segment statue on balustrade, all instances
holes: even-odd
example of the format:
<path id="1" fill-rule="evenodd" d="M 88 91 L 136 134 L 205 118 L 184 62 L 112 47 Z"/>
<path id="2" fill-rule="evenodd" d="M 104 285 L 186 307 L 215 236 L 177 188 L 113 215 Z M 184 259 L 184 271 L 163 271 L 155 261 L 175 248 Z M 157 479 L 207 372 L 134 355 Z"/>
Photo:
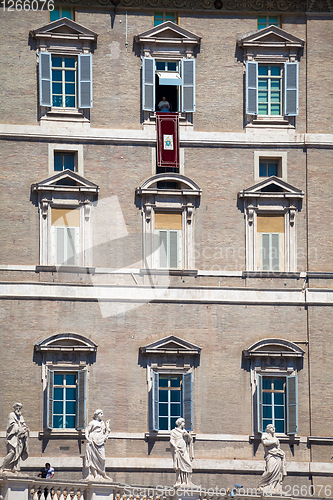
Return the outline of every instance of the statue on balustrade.
<path id="1" fill-rule="evenodd" d="M 185 430 L 185 420 L 182 418 L 178 418 L 176 422 L 176 427 L 170 432 L 170 444 L 173 460 L 173 464 L 176 474 L 176 481 L 173 487 L 194 486 L 191 481 L 192 467 L 191 463 L 194 457 L 193 448 L 193 439 L 191 433 Z"/>
<path id="2" fill-rule="evenodd" d="M 17 473 L 20 469 L 19 463 L 20 459 L 25 460 L 28 458 L 28 445 L 29 429 L 27 426 L 21 413 L 22 405 L 21 403 L 15 403 L 13 407 L 15 411 L 9 414 L 6 433 L 7 447 L 7 454 L 0 469 L 0 472 L 8 472 Z"/>
<path id="3" fill-rule="evenodd" d="M 102 409 L 97 409 L 94 414 L 93 419 L 88 425 L 85 431 L 86 442 L 86 447 L 84 461 L 84 478 L 93 481 L 113 481 L 106 475 L 105 468 L 105 443 L 107 440 L 110 432 L 109 421 L 108 419 L 105 424 L 103 420 L 102 421 L 103 413 Z"/>
<path id="4" fill-rule="evenodd" d="M 260 480 L 258 488 L 258 492 L 270 495 L 274 494 L 278 495 L 282 495 L 282 484 L 283 478 L 287 475 L 285 455 L 284 451 L 280 449 L 280 444 L 279 440 L 275 435 L 275 427 L 270 423 L 266 428 L 266 432 L 263 433 L 261 440 L 265 450 L 265 457 L 266 465 L 265 470 Z"/>

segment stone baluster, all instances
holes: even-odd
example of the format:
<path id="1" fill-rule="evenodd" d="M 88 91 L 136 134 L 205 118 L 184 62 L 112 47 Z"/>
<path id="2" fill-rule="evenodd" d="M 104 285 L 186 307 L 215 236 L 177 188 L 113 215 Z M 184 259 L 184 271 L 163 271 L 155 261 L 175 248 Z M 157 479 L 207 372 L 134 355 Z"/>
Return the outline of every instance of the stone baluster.
<path id="1" fill-rule="evenodd" d="M 78 487 L 64 486 L 53 486 L 42 484 L 35 484 L 30 489 L 30 499 L 33 500 L 85 500 L 84 495 L 82 488 Z"/>

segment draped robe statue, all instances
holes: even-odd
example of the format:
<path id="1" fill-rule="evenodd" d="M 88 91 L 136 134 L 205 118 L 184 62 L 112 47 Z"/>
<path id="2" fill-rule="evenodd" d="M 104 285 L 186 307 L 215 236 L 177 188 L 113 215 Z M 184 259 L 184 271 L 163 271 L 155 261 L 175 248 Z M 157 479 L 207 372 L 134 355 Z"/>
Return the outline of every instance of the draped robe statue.
<path id="1" fill-rule="evenodd" d="M 105 443 L 108 437 L 110 431 L 109 424 L 109 419 L 105 424 L 102 419 L 103 415 L 103 411 L 99 409 L 94 412 L 94 419 L 90 422 L 85 430 L 85 436 L 87 441 L 84 462 L 84 475 L 86 479 L 96 481 L 112 481 L 106 474 L 105 469 Z"/>
<path id="2" fill-rule="evenodd" d="M 29 429 L 25 423 L 24 419 L 21 413 L 22 403 L 16 403 L 12 406 L 14 407 L 14 412 L 10 413 L 8 419 L 6 435 L 7 445 L 7 454 L 0 469 L 0 472 L 11 472 L 16 473 L 20 470 L 19 461 L 20 459 L 25 460 L 28 458 L 28 445 Z"/>
<path id="3" fill-rule="evenodd" d="M 191 463 L 194 457 L 193 450 L 193 440 L 191 434 L 185 430 L 185 420 L 182 418 L 178 418 L 176 422 L 176 428 L 173 429 L 170 434 L 170 444 L 173 460 L 173 464 L 176 474 L 176 481 L 173 487 L 188 486 L 194 486 L 191 481 L 192 467 Z"/>
<path id="4" fill-rule="evenodd" d="M 283 478 L 287 475 L 286 466 L 285 453 L 280 448 L 280 444 L 279 440 L 275 435 L 275 427 L 270 423 L 266 428 L 266 432 L 262 436 L 262 441 L 265 451 L 266 468 L 260 480 L 258 488 L 258 492 L 268 493 L 268 495 L 275 494 L 282 494 L 282 484 Z"/>

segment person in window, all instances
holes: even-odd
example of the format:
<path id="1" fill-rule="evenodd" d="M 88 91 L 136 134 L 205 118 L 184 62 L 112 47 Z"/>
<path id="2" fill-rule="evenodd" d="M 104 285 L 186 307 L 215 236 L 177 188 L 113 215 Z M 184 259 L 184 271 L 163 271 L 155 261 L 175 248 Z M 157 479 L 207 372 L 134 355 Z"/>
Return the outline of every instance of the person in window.
<path id="1" fill-rule="evenodd" d="M 176 428 L 173 429 L 170 434 L 170 444 L 174 469 L 176 473 L 176 482 L 173 487 L 186 486 L 193 486 L 191 481 L 192 467 L 191 463 L 194 457 L 193 450 L 193 440 L 191 434 L 185 430 L 185 420 L 179 417 L 176 421 Z"/>
<path id="2" fill-rule="evenodd" d="M 170 112 L 170 105 L 168 101 L 167 102 L 166 97 L 162 97 L 162 100 L 158 103 L 158 107 L 161 113 L 162 112 Z"/>
<path id="3" fill-rule="evenodd" d="M 283 478 L 287 475 L 285 455 L 284 451 L 280 449 L 280 444 L 279 440 L 275 435 L 275 428 L 272 424 L 268 424 L 266 428 L 266 432 L 263 433 L 261 440 L 265 450 L 265 456 L 266 466 L 265 471 L 262 476 L 259 483 L 258 490 L 259 492 L 268 493 L 269 495 L 276 494 L 282 494 L 282 484 Z"/>

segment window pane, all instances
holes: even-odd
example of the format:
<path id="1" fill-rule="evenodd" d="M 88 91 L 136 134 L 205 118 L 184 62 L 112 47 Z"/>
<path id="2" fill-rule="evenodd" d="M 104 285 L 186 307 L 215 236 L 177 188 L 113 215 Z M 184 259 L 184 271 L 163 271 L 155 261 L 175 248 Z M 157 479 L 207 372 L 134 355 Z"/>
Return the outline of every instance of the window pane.
<path id="1" fill-rule="evenodd" d="M 284 393 L 274 393 L 274 401 L 276 405 L 283 405 L 284 403 Z"/>
<path id="2" fill-rule="evenodd" d="M 76 385 L 76 374 L 66 374 L 66 385 Z"/>
<path id="3" fill-rule="evenodd" d="M 171 380 L 171 387 L 180 387 L 180 379 L 181 381 L 180 377 L 172 377 Z"/>
<path id="4" fill-rule="evenodd" d="M 267 393 L 265 391 L 262 395 L 263 403 L 264 404 L 270 405 L 272 400 L 272 398 L 271 393 Z"/>
<path id="5" fill-rule="evenodd" d="M 164 71 L 165 69 L 165 62 L 163 61 L 156 61 L 156 70 L 160 71 Z"/>
<path id="6" fill-rule="evenodd" d="M 180 404 L 176 403 L 172 403 L 174 404 L 171 404 L 171 416 L 178 416 L 179 418 L 180 414 Z"/>
<path id="7" fill-rule="evenodd" d="M 58 83 L 53 82 L 52 85 L 52 92 L 53 94 L 57 94 L 61 95 L 62 93 L 62 83 L 58 82 Z"/>
<path id="8" fill-rule="evenodd" d="M 159 417 L 159 429 L 162 430 L 168 430 L 168 418 L 164 417 Z"/>
<path id="9" fill-rule="evenodd" d="M 280 115 L 280 105 L 276 104 L 272 104 L 271 107 L 271 115 Z"/>
<path id="10" fill-rule="evenodd" d="M 263 408 L 263 416 L 264 418 L 268 418 L 271 419 L 272 417 L 272 408 L 273 407 L 264 405 Z"/>
<path id="11" fill-rule="evenodd" d="M 53 418 L 53 427 L 56 428 L 63 428 L 63 418 L 62 416 L 58 416 L 54 415 Z"/>
<path id="12" fill-rule="evenodd" d="M 166 12 L 165 16 L 165 20 L 170 20 L 174 22 L 175 20 L 175 13 L 173 12 Z"/>
<path id="13" fill-rule="evenodd" d="M 63 400 L 63 389 L 61 388 L 54 388 L 54 400 Z"/>
<path id="14" fill-rule="evenodd" d="M 63 402 L 61 401 L 54 401 L 53 406 L 53 411 L 55 415 L 62 415 L 63 413 Z"/>
<path id="15" fill-rule="evenodd" d="M 276 406 L 274 409 L 275 418 L 278 419 L 284 419 L 284 407 L 282 406 Z"/>
<path id="16" fill-rule="evenodd" d="M 269 23 L 270 25 L 274 25 L 278 26 L 278 17 L 276 16 L 269 16 Z"/>
<path id="17" fill-rule="evenodd" d="M 263 163 L 259 163 L 259 176 L 262 177 L 266 177 L 267 175 L 267 165 Z"/>
<path id="18" fill-rule="evenodd" d="M 62 107 L 62 96 L 59 96 L 53 95 L 52 105 L 55 107 Z"/>
<path id="19" fill-rule="evenodd" d="M 266 104 L 258 104 L 258 114 L 263 115 L 268 115 L 268 105 Z"/>
<path id="20" fill-rule="evenodd" d="M 282 420 L 276 420 L 275 423 L 275 429 L 277 433 L 284 433 L 284 421 Z"/>
<path id="21" fill-rule="evenodd" d="M 64 169 L 68 169 L 72 171 L 74 171 L 74 164 L 75 156 L 73 155 L 64 155 Z M 75 382 L 72 383 L 75 384 Z"/>
<path id="22" fill-rule="evenodd" d="M 61 69 L 62 65 L 62 58 L 60 57 L 52 56 L 52 67 L 60 67 Z"/>
<path id="23" fill-rule="evenodd" d="M 268 424 L 272 424 L 272 419 L 263 419 L 263 428 L 266 429 L 266 427 Z"/>
<path id="24" fill-rule="evenodd" d="M 76 400 L 76 389 L 74 388 L 66 388 L 66 400 Z"/>
<path id="25" fill-rule="evenodd" d="M 284 390 L 284 379 L 282 378 L 277 378 L 279 379 L 274 379 L 274 390 Z"/>
<path id="26" fill-rule="evenodd" d="M 272 379 L 268 378 L 263 378 L 262 383 L 263 383 L 262 388 L 265 389 L 271 389 L 272 381 Z"/>
<path id="27" fill-rule="evenodd" d="M 162 416 L 168 416 L 168 404 L 166 403 L 160 403 L 159 406 L 159 415 Z"/>
<path id="28" fill-rule="evenodd" d="M 181 391 L 170 391 L 171 393 L 171 402 L 180 402 L 181 398 Z"/>
<path id="29" fill-rule="evenodd" d="M 176 427 L 176 421 L 178 417 L 172 417 L 171 420 L 171 429 L 174 429 L 172 428 Z"/>
<path id="30" fill-rule="evenodd" d="M 66 404 L 66 414 L 70 414 L 75 415 L 76 411 L 76 402 L 74 401 L 67 401 Z"/>
<path id="31" fill-rule="evenodd" d="M 66 416 L 66 428 L 75 428 L 75 416 Z"/>
<path id="32" fill-rule="evenodd" d="M 274 76 L 281 76 L 281 67 L 279 66 L 271 66 L 271 75 Z"/>
<path id="33" fill-rule="evenodd" d="M 70 9 L 62 9 L 62 17 L 67 17 L 69 19 L 73 19 L 72 12 L 72 10 Z"/>
<path id="34" fill-rule="evenodd" d="M 273 163 L 268 163 L 268 176 L 277 176 L 277 164 Z"/>
<path id="35" fill-rule="evenodd" d="M 66 96 L 65 99 L 66 107 L 75 107 L 75 96 Z"/>
<path id="36" fill-rule="evenodd" d="M 75 59 L 73 58 L 64 58 L 65 66 L 67 68 L 75 68 Z"/>
<path id="37" fill-rule="evenodd" d="M 160 375 L 159 380 L 159 386 L 162 387 L 168 387 L 168 378 L 164 377 L 161 377 Z"/>
<path id="38" fill-rule="evenodd" d="M 63 383 L 63 374 L 55 373 L 54 374 L 54 385 L 62 385 Z"/>
<path id="39" fill-rule="evenodd" d="M 168 391 L 164 390 L 160 390 L 159 393 L 159 401 L 162 402 L 168 402 Z"/>
<path id="40" fill-rule="evenodd" d="M 258 75 L 263 76 L 268 76 L 268 66 L 263 65 L 259 65 L 258 68 Z"/>
<path id="41" fill-rule="evenodd" d="M 65 71 L 65 81 L 68 82 L 75 82 L 75 71 Z"/>
<path id="42" fill-rule="evenodd" d="M 52 70 L 52 81 L 55 82 L 62 82 L 62 71 L 58 70 Z"/>
<path id="43" fill-rule="evenodd" d="M 168 61 L 167 66 L 168 71 L 177 71 L 177 63 L 175 62 L 169 62 Z"/>
<path id="44" fill-rule="evenodd" d="M 59 13 L 59 7 L 54 7 L 54 10 L 52 11 L 50 11 L 50 20 L 51 22 L 54 21 L 58 20 L 60 18 Z"/>
<path id="45" fill-rule="evenodd" d="M 65 86 L 65 93 L 67 96 L 70 95 L 75 96 L 75 84 L 73 83 L 66 83 Z"/>

